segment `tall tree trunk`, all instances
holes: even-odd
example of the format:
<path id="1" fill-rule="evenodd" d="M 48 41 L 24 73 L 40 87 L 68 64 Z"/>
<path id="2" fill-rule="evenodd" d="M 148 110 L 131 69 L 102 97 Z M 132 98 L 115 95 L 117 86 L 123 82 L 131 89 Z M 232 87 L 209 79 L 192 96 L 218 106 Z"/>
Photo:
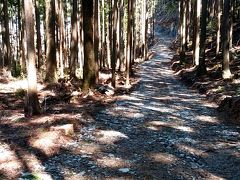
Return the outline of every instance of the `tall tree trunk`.
<path id="1" fill-rule="evenodd" d="M 102 47 L 103 49 L 102 44 L 102 40 L 103 36 L 102 38 L 101 25 L 102 27 L 101 20 L 101 4 L 100 0 L 98 0 L 98 38 L 99 36 L 98 43 L 98 51 L 99 55 L 98 60 L 98 72 L 99 74 L 99 70 L 102 69 L 102 60 L 101 62 L 102 58 Z"/>
<path id="2" fill-rule="evenodd" d="M 185 31 L 186 37 L 186 48 L 187 50 L 188 46 L 190 39 L 190 28 L 189 30 L 190 26 L 190 19 L 191 5 L 191 0 L 186 0 L 186 17 L 185 15 L 186 19 L 186 33 Z"/>
<path id="3" fill-rule="evenodd" d="M 89 90 L 89 88 L 94 88 L 94 87 L 96 83 L 96 74 L 95 69 L 96 71 L 96 65 L 94 53 L 93 36 L 93 0 L 83 0 L 82 2 L 83 18 L 84 38 L 84 60 L 83 79 L 83 91 L 85 91 L 85 92 Z"/>
<path id="4" fill-rule="evenodd" d="M 78 6 L 78 2 L 77 0 L 73 0 L 72 9 L 71 25 L 72 29 L 71 30 L 71 47 L 70 67 L 70 73 L 71 77 L 76 77 L 76 69 L 78 57 L 78 25 L 77 18 Z"/>
<path id="5" fill-rule="evenodd" d="M 124 25 L 123 21 L 124 13 L 124 0 L 120 0 L 120 10 L 119 14 L 120 12 L 119 17 L 119 40 L 120 38 L 119 45 L 119 57 L 120 55 L 119 59 L 120 63 L 119 64 L 119 71 L 123 71 L 124 69 L 124 43 L 125 43 L 124 38 Z"/>
<path id="6" fill-rule="evenodd" d="M 135 58 L 136 46 L 136 39 L 135 24 L 135 16 L 134 18 L 135 10 L 135 0 L 132 0 L 131 4 L 132 2 L 131 8 L 132 6 L 132 12 L 131 10 L 132 16 L 131 14 L 132 18 L 132 28 L 131 26 L 132 35 L 131 40 L 132 38 L 132 53 L 131 57 L 130 70 L 131 76 L 133 73 L 132 68 L 134 64 L 134 60 L 136 57 Z"/>
<path id="7" fill-rule="evenodd" d="M 5 67 L 7 67 L 10 71 L 11 67 L 11 58 L 10 39 L 9 26 L 9 22 L 8 5 L 8 0 L 3 0 L 3 11 L 4 15 L 3 19 L 4 23 L 3 30 L 3 62 L 2 66 Z"/>
<path id="8" fill-rule="evenodd" d="M 40 20 L 39 4 L 39 0 L 35 0 L 35 10 L 36 24 L 37 40 L 37 58 L 38 56 L 37 63 L 38 61 L 37 66 L 39 70 L 41 66 L 43 64 L 42 59 L 42 50 L 41 35 L 41 30 L 40 25 L 41 27 Z"/>
<path id="9" fill-rule="evenodd" d="M 65 32 L 64 15 L 64 2 L 62 0 L 58 0 L 59 7 L 58 11 L 59 13 L 58 18 L 59 32 L 60 30 L 59 39 L 59 56 L 60 70 L 59 68 L 60 73 L 60 77 L 63 78 L 64 76 L 64 62 L 63 62 L 65 58 L 64 55 L 65 50 L 66 52 L 65 47 L 65 40 L 64 42 L 65 36 Z"/>
<path id="10" fill-rule="evenodd" d="M 25 49 L 25 29 L 24 25 L 25 27 L 24 11 L 24 7 L 23 5 L 19 7 L 21 7 L 21 13 L 20 11 L 21 17 L 21 21 L 20 36 L 19 47 L 20 45 L 20 61 L 21 71 L 24 75 L 26 72 L 26 64 Z M 19 6 L 20 4 L 20 0 L 19 1 Z"/>
<path id="11" fill-rule="evenodd" d="M 186 0 L 181 0 L 181 4 L 180 19 L 181 23 L 180 36 L 180 60 L 182 64 L 185 60 L 186 44 Z"/>
<path id="12" fill-rule="evenodd" d="M 25 24 L 26 32 L 28 35 L 26 39 L 27 41 L 27 54 L 28 66 L 27 70 L 28 80 L 28 90 L 26 99 L 25 104 L 24 113 L 25 111 L 25 116 L 29 117 L 30 116 L 40 114 L 40 108 L 37 93 L 37 76 L 35 63 L 35 54 L 34 35 L 34 17 L 32 13 L 33 11 L 33 5 L 32 0 L 24 0 L 25 21 L 26 22 Z"/>
<path id="13" fill-rule="evenodd" d="M 112 15 L 113 23 L 113 40 L 112 44 L 113 42 L 112 51 L 111 65 L 112 71 L 112 86 L 115 87 L 116 85 L 116 74 L 115 76 L 116 70 L 117 54 L 117 42 L 116 44 L 117 40 L 117 27 L 118 15 L 117 11 L 118 11 L 117 7 L 118 9 L 118 0 L 114 0 L 113 13 L 112 12 L 113 17 Z"/>
<path id="14" fill-rule="evenodd" d="M 99 58 L 99 33 L 98 29 L 100 24 L 98 24 L 98 12 L 99 0 L 94 0 L 94 47 L 95 63 L 96 61 L 95 66 L 96 80 L 98 80 L 99 74 L 99 66 L 98 62 Z M 98 83 L 97 81 L 96 83 Z"/>
<path id="15" fill-rule="evenodd" d="M 221 31 L 221 1 L 223 0 L 215 0 L 217 1 L 216 4 L 217 21 L 217 27 L 216 42 L 216 57 L 220 56 L 219 55 L 220 47 L 220 41 L 221 37 L 220 39 Z"/>
<path id="16" fill-rule="evenodd" d="M 106 52 L 105 54 L 106 50 L 106 42 L 105 27 L 105 0 L 102 0 L 102 43 L 101 47 L 102 45 L 101 59 L 101 63 L 100 67 L 103 68 L 105 68 L 105 64 Z"/>
<path id="17" fill-rule="evenodd" d="M 57 81 L 57 68 L 56 51 L 55 32 L 55 1 L 53 0 L 46 0 L 46 40 L 47 44 L 46 57 L 46 66 L 47 66 L 46 70 L 46 74 L 45 81 L 51 83 L 53 83 Z"/>
<path id="18" fill-rule="evenodd" d="M 194 5 L 194 63 L 197 67 L 199 64 L 199 51 L 200 35 L 200 16 L 201 8 L 200 10 L 201 6 L 201 0 L 195 0 Z"/>
<path id="19" fill-rule="evenodd" d="M 233 4 L 234 0 L 230 0 L 230 18 L 229 16 L 230 20 L 230 25 L 229 23 L 230 27 L 230 31 L 229 44 L 230 52 L 233 46 L 233 26 L 234 12 L 234 2 Z"/>
<path id="20" fill-rule="evenodd" d="M 207 14 L 208 10 L 207 7 L 208 1 L 206 0 L 202 0 L 202 5 L 201 22 L 201 27 L 200 44 L 200 57 L 198 69 L 197 75 L 200 76 L 206 74 L 207 70 L 206 69 L 205 59 L 206 39 L 206 34 L 207 18 Z"/>
<path id="21" fill-rule="evenodd" d="M 79 20 L 80 18 L 79 23 L 79 45 L 80 49 L 79 47 L 80 53 L 80 69 L 83 70 L 84 62 L 84 39 L 83 24 L 83 19 L 82 4 L 82 0 L 80 0 L 81 8 L 80 12 L 79 13 L 79 17 L 80 15 Z"/>
<path id="22" fill-rule="evenodd" d="M 143 0 L 142 5 L 142 35 L 143 41 L 142 39 L 143 43 L 142 41 L 143 44 L 142 45 L 143 59 L 146 60 L 147 60 L 147 55 L 148 51 L 147 53 L 148 49 L 147 51 L 148 47 L 147 36 L 147 31 L 148 27 L 147 20 L 148 16 L 147 18 L 147 0 Z"/>
<path id="23" fill-rule="evenodd" d="M 131 59 L 132 43 L 132 38 L 131 40 L 132 36 L 132 0 L 129 0 L 128 3 L 128 17 L 127 34 L 127 41 L 126 58 L 126 81 L 125 85 L 127 88 L 130 84 L 130 67 Z M 145 50 L 145 45 L 143 42 L 143 47 Z M 142 4 L 146 5 L 145 3 Z M 145 28 L 144 26 L 143 28 Z"/>
<path id="24" fill-rule="evenodd" d="M 223 47 L 223 64 L 222 75 L 224 79 L 228 79 L 231 78 L 231 74 L 229 66 L 230 57 L 229 53 L 230 31 L 230 8 L 231 0 L 224 0 L 224 4 L 223 21 L 223 26 L 222 24 L 223 30 L 222 29 L 223 33 L 222 39 Z"/>

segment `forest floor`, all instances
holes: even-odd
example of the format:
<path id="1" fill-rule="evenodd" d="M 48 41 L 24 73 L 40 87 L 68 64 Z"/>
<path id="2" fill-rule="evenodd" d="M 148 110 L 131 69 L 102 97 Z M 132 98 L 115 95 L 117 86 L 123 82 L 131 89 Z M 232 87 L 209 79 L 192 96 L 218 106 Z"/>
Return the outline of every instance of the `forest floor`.
<path id="1" fill-rule="evenodd" d="M 135 78 L 140 80 L 132 91 L 123 95 L 107 96 L 103 98 L 96 98 L 90 95 L 85 95 L 70 103 L 58 102 L 58 98 L 50 104 L 43 102 L 45 113 L 40 116 L 29 119 L 25 119 L 22 112 L 22 100 L 15 97 L 12 89 L 4 88 L 4 82 L 2 82 L 0 97 L 1 102 L 0 131 L 0 179 L 13 179 L 17 178 L 28 179 L 40 178 L 45 179 L 157 179 L 240 179 L 240 126 L 226 124 L 216 110 L 216 104 L 207 102 L 204 95 L 186 87 L 179 79 L 170 68 L 172 58 L 174 54 L 168 47 L 172 38 L 159 39 L 152 49 L 153 57 L 149 60 L 139 65 Z"/>

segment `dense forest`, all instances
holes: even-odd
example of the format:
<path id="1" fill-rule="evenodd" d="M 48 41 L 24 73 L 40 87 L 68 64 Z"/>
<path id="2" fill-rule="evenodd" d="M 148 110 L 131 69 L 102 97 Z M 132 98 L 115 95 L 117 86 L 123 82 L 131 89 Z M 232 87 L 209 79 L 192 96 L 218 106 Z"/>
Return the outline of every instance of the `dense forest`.
<path id="1" fill-rule="evenodd" d="M 223 1 L 211 0 L 202 2 L 198 0 L 174 1 L 155 0 L 147 1 L 95 1 L 85 5 L 85 1 L 56 1 L 52 2 L 37 0 L 30 3 L 18 0 L 19 1 L 2 1 L 1 6 L 1 34 L 0 61 L 2 74 L 23 78 L 28 76 L 29 86 L 27 99 L 25 103 L 25 113 L 31 115 L 40 113 L 37 96 L 37 82 L 52 83 L 74 79 L 82 80 L 78 88 L 85 92 L 99 84 L 99 72 L 111 70 L 111 87 L 116 88 L 117 73 L 124 72 L 124 83 L 126 87 L 130 85 L 129 78 L 133 72 L 132 67 L 137 59 L 148 60 L 148 47 L 154 43 L 155 27 L 165 28 L 174 35 L 178 32 L 180 64 L 188 63 L 197 68 L 196 76 L 201 76 L 207 74 L 207 64 L 211 63 L 211 68 L 222 68 L 222 79 L 230 79 L 234 77 L 229 67 L 231 59 L 238 59 L 239 23 L 240 10 L 239 2 L 235 0 Z M 212 61 L 208 62 L 206 57 L 211 51 Z M 192 53 L 191 61 L 188 58 L 188 52 Z M 218 59 L 222 59 L 220 65 Z"/>
<path id="2" fill-rule="evenodd" d="M 134 179 L 194 179 L 199 177 L 209 179 L 227 178 L 240 179 L 239 162 L 240 85 L 240 1 L 235 0 L 72 0 L 0 0 L 0 179 L 103 179 L 107 178 Z M 227 160 L 229 167 L 223 166 Z"/>
<path id="3" fill-rule="evenodd" d="M 26 101 L 25 113 L 29 115 L 40 114 L 40 108 L 37 97 L 37 81 L 48 83 L 56 83 L 62 80 L 78 79 L 83 81 L 79 88 L 86 92 L 90 89 L 95 88 L 99 80 L 99 71 L 111 70 L 111 83 L 112 87 L 116 87 L 116 72 L 125 72 L 125 85 L 130 86 L 129 77 L 132 72 L 132 67 L 136 58 L 147 59 L 148 45 L 151 38 L 153 40 L 156 9 L 160 2 L 154 1 L 147 2 L 145 1 L 86 1 L 37 1 L 18 1 L 3 1 L 1 4 L 1 56 L 0 63 L 3 70 L 9 72 L 12 76 L 21 78 L 28 77 L 28 97 Z M 165 2 L 165 4 L 174 6 L 174 2 Z"/>

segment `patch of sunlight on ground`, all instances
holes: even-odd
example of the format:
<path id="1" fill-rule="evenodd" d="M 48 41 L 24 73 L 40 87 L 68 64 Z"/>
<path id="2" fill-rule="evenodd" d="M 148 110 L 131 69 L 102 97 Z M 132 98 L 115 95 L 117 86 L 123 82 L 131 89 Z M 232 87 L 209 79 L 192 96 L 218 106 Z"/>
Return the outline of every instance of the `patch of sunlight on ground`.
<path id="1" fill-rule="evenodd" d="M 9 145 L 4 144 L 0 142 L 0 171 L 2 174 L 10 179 L 14 179 L 14 176 L 20 172 L 23 168 L 21 162 L 18 158 L 14 151 L 11 149 Z"/>
<path id="2" fill-rule="evenodd" d="M 134 102 L 130 102 L 131 105 L 138 106 L 144 106 L 144 103 L 138 102 L 140 103 Z"/>
<path id="3" fill-rule="evenodd" d="M 120 132 L 111 130 L 101 130 L 96 133 L 98 141 L 105 144 L 112 144 L 120 140 L 125 139 L 129 139 L 127 138 L 129 137 L 124 134 Z"/>
<path id="4" fill-rule="evenodd" d="M 120 99 L 123 100 L 136 101 L 142 101 L 142 99 L 135 97 L 127 95 L 122 95 Z M 134 94 L 133 92 L 132 94 Z"/>
<path id="5" fill-rule="evenodd" d="M 177 129 L 184 132 L 194 132 L 194 131 L 191 127 L 183 126 L 173 126 L 173 128 Z"/>
<path id="6" fill-rule="evenodd" d="M 226 179 L 212 173 L 211 173 L 204 169 L 200 169 L 199 171 L 201 171 L 207 174 L 206 175 L 206 176 L 208 180 L 226 180 Z"/>
<path id="7" fill-rule="evenodd" d="M 173 123 L 166 122 L 160 121 L 152 121 L 147 123 L 147 128 L 149 128 L 149 129 L 157 131 L 163 129 L 161 128 L 167 127 L 171 128 L 185 132 L 192 132 L 190 133 L 194 132 L 194 129 L 190 127 L 184 126 L 180 126 Z"/>
<path id="8" fill-rule="evenodd" d="M 90 143 L 89 142 L 81 144 L 81 146 L 74 149 L 75 150 L 71 153 L 76 154 L 87 154 L 89 155 L 96 154 L 102 151 L 102 147 L 99 145 L 95 143 Z"/>
<path id="9" fill-rule="evenodd" d="M 200 150 L 189 146 L 188 145 L 180 144 L 176 144 L 177 148 L 180 149 L 180 150 L 185 152 L 191 154 L 203 157 L 207 157 L 209 155 L 204 151 Z"/>
<path id="10" fill-rule="evenodd" d="M 97 165 L 106 168 L 104 167 L 113 168 L 123 168 L 130 167 L 131 165 L 127 160 L 123 160 L 122 158 L 115 157 L 112 155 L 109 156 L 111 157 L 107 156 L 102 157 L 99 159 L 97 159 Z"/>
<path id="11" fill-rule="evenodd" d="M 29 143 L 32 147 L 39 149 L 45 153 L 47 156 L 52 155 L 60 151 L 61 146 L 69 142 L 70 140 L 71 139 L 67 137 L 62 134 L 62 132 L 56 131 L 52 131 L 50 132 L 42 132 L 35 136 L 30 138 Z"/>
<path id="12" fill-rule="evenodd" d="M 21 154 L 21 158 L 25 161 L 24 162 L 27 166 L 30 171 L 43 171 L 44 169 L 44 168 L 41 163 L 41 162 L 35 155 L 24 152 L 24 154 Z"/>
<path id="13" fill-rule="evenodd" d="M 217 118 L 212 117 L 204 115 L 198 115 L 200 116 L 196 116 L 196 119 L 200 120 L 199 121 L 211 123 L 217 124 L 221 123 L 217 120 Z"/>
<path id="14" fill-rule="evenodd" d="M 169 112 L 167 113 L 171 112 L 171 113 L 175 112 L 175 110 L 168 108 L 164 107 L 160 107 L 148 106 L 144 105 L 143 108 L 154 111 L 161 112 Z M 160 103 L 159 106 L 161 105 Z"/>
<path id="15" fill-rule="evenodd" d="M 150 153 L 150 158 L 157 162 L 166 164 L 170 164 L 175 162 L 179 159 L 177 157 L 171 154 L 165 153 L 152 153 L 151 155 Z"/>
<path id="16" fill-rule="evenodd" d="M 6 84 L 4 84 L 0 83 L 0 93 L 7 93 L 14 92 L 18 89 L 27 89 L 28 87 L 28 83 L 27 79 L 22 79 L 24 80 L 13 81 Z M 40 90 L 44 88 L 44 86 L 40 84 L 38 84 L 38 90 Z"/>

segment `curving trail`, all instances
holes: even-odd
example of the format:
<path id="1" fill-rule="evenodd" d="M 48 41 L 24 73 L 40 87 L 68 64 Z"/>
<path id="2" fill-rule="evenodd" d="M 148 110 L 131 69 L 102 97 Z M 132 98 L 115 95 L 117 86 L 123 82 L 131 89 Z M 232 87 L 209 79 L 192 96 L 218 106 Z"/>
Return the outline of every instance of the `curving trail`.
<path id="1" fill-rule="evenodd" d="M 240 127 L 223 125 L 218 118 L 214 105 L 204 101 L 204 97 L 187 88 L 174 76 L 173 71 L 169 69 L 169 63 L 173 55 L 167 46 L 171 40 L 166 38 L 161 40 L 151 50 L 156 54 L 152 59 L 141 64 L 138 74 L 141 78 L 139 87 L 130 94 L 122 96 L 110 108 L 103 108 L 92 114 L 92 119 L 88 125 L 82 129 L 75 143 L 70 144 L 66 146 L 69 151 L 60 155 L 54 157 L 45 162 L 46 171 L 50 173 L 55 179 L 156 179 L 240 179 Z M 74 154 L 68 152 L 77 152 L 79 152 Z M 64 168 L 67 172 L 62 172 Z"/>

